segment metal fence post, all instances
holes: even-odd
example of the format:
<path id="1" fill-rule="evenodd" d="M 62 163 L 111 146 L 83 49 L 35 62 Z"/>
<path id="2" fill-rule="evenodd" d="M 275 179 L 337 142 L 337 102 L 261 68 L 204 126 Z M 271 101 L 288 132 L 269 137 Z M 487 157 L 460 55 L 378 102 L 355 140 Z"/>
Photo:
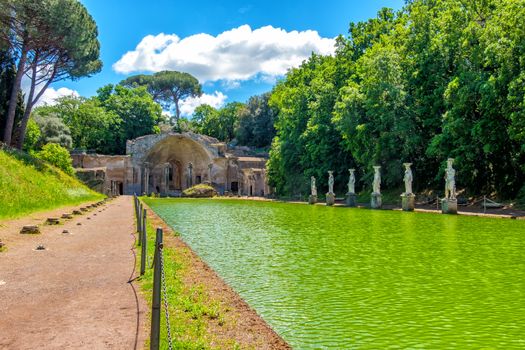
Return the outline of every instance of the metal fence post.
<path id="1" fill-rule="evenodd" d="M 136 218 L 137 232 L 140 232 L 140 213 L 139 211 L 140 203 L 138 198 L 135 194 L 135 212 Z"/>
<path id="2" fill-rule="evenodd" d="M 138 241 L 138 246 L 141 246 L 142 244 L 142 232 L 143 228 L 142 217 L 142 207 L 140 203 L 139 202 L 139 206 L 137 216 L 137 223 Z"/>
<path id="3" fill-rule="evenodd" d="M 162 228 L 157 228 L 156 235 L 156 239 L 154 259 L 154 273 L 153 284 L 152 307 L 151 333 L 150 336 L 150 350 L 158 350 L 160 343 L 160 326 L 161 304 L 161 272 L 162 267 L 160 263 L 160 256 L 163 243 L 163 232 Z"/>
<path id="4" fill-rule="evenodd" d="M 147 210 L 143 208 L 143 215 L 142 224 L 143 224 L 141 232 L 139 235 L 141 236 L 141 262 L 140 275 L 144 275 L 146 267 L 147 242 L 147 224 L 146 220 L 147 216 Z"/>

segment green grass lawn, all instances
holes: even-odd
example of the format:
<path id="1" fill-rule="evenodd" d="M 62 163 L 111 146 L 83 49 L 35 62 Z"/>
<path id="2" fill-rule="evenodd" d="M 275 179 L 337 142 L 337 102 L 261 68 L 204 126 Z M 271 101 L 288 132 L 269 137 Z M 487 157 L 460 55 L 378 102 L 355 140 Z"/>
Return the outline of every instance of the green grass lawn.
<path id="1" fill-rule="evenodd" d="M 66 205 L 76 205 L 83 202 L 101 200 L 104 196 L 91 190 L 75 178 L 67 175 L 58 169 L 34 158 L 22 152 L 4 150 L 0 149 L 0 219 L 16 218 L 33 212 L 49 210 Z"/>

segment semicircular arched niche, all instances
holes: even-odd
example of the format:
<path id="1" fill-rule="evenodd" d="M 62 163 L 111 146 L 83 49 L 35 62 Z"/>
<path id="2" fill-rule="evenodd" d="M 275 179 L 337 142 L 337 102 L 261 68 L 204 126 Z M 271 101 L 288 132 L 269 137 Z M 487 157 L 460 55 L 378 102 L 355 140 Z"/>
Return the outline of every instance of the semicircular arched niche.
<path id="1" fill-rule="evenodd" d="M 189 187 L 205 177 L 207 173 L 209 164 L 213 162 L 213 157 L 207 149 L 200 143 L 190 138 L 183 135 L 177 134 L 164 138 L 152 147 L 146 154 L 143 160 L 150 170 L 150 188 L 157 192 L 165 191 L 166 182 L 170 191 L 178 191 L 183 190 Z"/>

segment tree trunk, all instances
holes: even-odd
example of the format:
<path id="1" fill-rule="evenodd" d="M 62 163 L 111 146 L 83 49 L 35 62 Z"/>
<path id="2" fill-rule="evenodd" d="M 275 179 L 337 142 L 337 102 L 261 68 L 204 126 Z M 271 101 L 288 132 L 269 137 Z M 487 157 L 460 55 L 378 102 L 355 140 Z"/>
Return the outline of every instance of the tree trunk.
<path id="1" fill-rule="evenodd" d="M 180 119 L 180 114 L 179 101 L 175 96 L 174 98 L 175 105 L 176 111 L 176 123 L 177 127 Z"/>
<path id="2" fill-rule="evenodd" d="M 6 145 L 11 145 L 13 128 L 15 119 L 16 110 L 18 99 L 18 94 L 20 90 L 22 78 L 23 78 L 27 56 L 27 50 L 25 44 L 22 49 L 21 55 L 17 69 L 16 77 L 11 92 L 9 103 L 8 112 L 7 114 L 3 140 Z"/>
<path id="3" fill-rule="evenodd" d="M 49 80 L 45 84 L 44 86 L 37 95 L 36 98 L 33 98 L 36 86 L 37 74 L 37 68 L 36 64 L 38 61 L 36 58 L 33 68 L 33 73 L 31 79 L 31 87 L 29 95 L 26 109 L 21 123 L 20 130 L 19 138 L 17 144 L 17 148 L 21 150 L 24 144 L 26 134 L 26 130 L 28 122 L 29 121 L 33 106 L 35 105 L 54 79 L 56 72 L 56 63 L 53 72 Z"/>
<path id="4" fill-rule="evenodd" d="M 30 101 L 33 101 L 33 97 L 35 93 L 35 78 L 36 80 L 35 73 L 36 69 L 33 67 L 33 75 L 31 81 L 31 90 L 29 90 L 29 95 L 27 99 L 27 105 L 22 118 L 22 123 L 20 124 L 20 128 L 18 136 L 18 140 L 16 146 L 16 148 L 20 149 L 24 146 L 24 142 L 26 137 L 26 132 L 27 124 L 31 115 L 31 111 L 33 108 L 33 103 Z"/>

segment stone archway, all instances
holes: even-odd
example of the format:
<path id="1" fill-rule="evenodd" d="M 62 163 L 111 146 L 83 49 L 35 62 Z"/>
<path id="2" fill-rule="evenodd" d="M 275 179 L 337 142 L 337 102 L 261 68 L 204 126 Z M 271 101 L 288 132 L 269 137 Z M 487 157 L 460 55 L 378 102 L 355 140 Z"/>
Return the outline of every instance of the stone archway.
<path id="1" fill-rule="evenodd" d="M 209 168 L 209 164 L 213 163 L 213 156 L 206 147 L 193 139 L 182 134 L 174 134 L 164 138 L 151 147 L 143 159 L 143 163 L 147 165 L 150 170 L 151 179 L 147 185 L 150 192 L 156 192 L 170 194 L 176 194 L 196 183 L 196 180 L 208 177 Z"/>

